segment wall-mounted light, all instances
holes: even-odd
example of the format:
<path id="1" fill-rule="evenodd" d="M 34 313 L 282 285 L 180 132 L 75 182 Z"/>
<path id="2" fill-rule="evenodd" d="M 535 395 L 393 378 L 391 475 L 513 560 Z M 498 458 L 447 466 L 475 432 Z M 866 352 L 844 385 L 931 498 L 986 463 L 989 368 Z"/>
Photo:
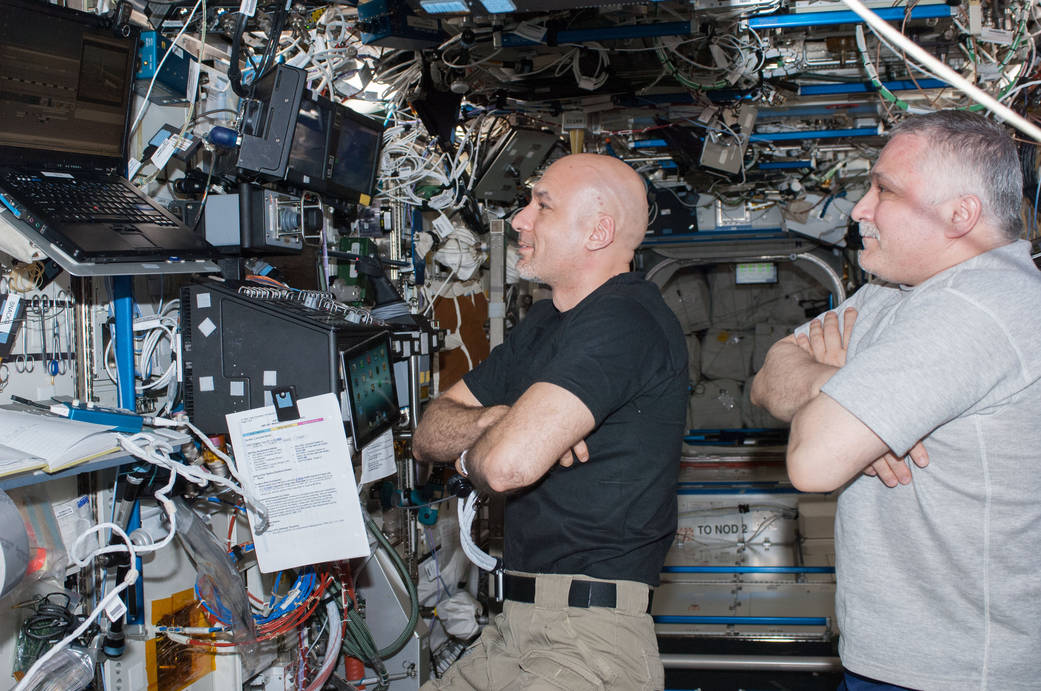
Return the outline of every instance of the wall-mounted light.
<path id="1" fill-rule="evenodd" d="M 512 0 L 480 0 L 486 11 L 491 14 L 511 12 L 516 11 L 516 6 Z"/>
<path id="2" fill-rule="evenodd" d="M 430 14 L 448 14 L 469 13 L 470 9 L 466 0 L 421 0 L 420 5 L 423 10 Z"/>

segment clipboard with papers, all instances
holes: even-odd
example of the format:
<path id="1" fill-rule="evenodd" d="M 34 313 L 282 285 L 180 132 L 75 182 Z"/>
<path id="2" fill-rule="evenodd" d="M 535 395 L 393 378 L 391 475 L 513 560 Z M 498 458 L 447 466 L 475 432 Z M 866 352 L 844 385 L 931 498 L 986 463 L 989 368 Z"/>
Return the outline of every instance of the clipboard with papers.
<path id="1" fill-rule="evenodd" d="M 248 512 L 259 568 L 266 573 L 317 563 L 369 556 L 370 548 L 362 514 L 350 451 L 337 396 L 330 393 L 292 401 L 296 407 L 279 405 L 277 395 L 274 405 L 226 415 L 232 446 L 242 481 L 267 509 L 269 525 L 263 533 L 257 533 L 255 513 Z"/>

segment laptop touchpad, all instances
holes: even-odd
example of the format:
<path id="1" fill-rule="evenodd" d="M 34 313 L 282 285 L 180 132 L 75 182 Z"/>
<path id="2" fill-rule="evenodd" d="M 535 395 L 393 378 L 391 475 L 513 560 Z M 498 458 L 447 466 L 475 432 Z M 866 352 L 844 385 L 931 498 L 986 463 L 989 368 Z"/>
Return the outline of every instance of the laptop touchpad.
<path id="1" fill-rule="evenodd" d="M 151 249 L 159 247 L 146 237 L 136 226 L 127 224 L 117 224 L 112 226 L 112 230 L 116 232 L 128 245 L 136 249 Z"/>

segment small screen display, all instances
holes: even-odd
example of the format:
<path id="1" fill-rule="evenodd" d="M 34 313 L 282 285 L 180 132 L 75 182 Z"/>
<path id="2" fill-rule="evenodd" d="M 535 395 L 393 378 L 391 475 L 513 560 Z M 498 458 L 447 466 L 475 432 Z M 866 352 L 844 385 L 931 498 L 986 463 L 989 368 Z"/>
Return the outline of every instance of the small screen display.
<path id="1" fill-rule="evenodd" d="M 300 184 L 305 185 L 320 182 L 324 176 L 326 139 L 327 135 L 328 111 L 309 99 L 304 99 L 299 110 L 289 157 L 290 176 Z"/>
<path id="2" fill-rule="evenodd" d="M 351 426 L 356 448 L 360 449 L 392 426 L 400 416 L 393 376 L 393 369 L 386 335 L 380 335 L 345 354 L 344 362 L 351 412 Z"/>
<path id="3" fill-rule="evenodd" d="M 736 284 L 749 284 L 776 283 L 778 279 L 777 264 L 766 262 L 757 262 L 755 263 L 740 263 L 736 265 Z"/>
<path id="4" fill-rule="evenodd" d="M 377 127 L 369 127 L 346 118 L 339 133 L 336 153 L 331 182 L 334 186 L 345 188 L 361 194 L 371 194 L 375 171 L 378 166 L 377 159 L 382 132 Z"/>

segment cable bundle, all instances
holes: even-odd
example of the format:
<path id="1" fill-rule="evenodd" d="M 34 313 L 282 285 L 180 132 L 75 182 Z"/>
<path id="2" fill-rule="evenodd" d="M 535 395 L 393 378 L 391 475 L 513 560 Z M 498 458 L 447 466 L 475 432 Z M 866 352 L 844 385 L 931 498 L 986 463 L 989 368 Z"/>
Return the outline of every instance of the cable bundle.
<path id="1" fill-rule="evenodd" d="M 276 601 L 273 595 L 267 614 L 253 614 L 257 627 L 257 640 L 272 640 L 291 633 L 313 615 L 319 603 L 333 580 L 326 571 L 318 572 L 312 567 L 307 567 L 298 574 L 292 586 L 285 596 Z M 196 584 L 196 597 L 206 611 L 212 623 L 221 625 L 216 631 L 227 631 L 230 624 L 230 613 L 222 604 L 218 595 L 214 592 L 214 603 L 207 602 Z M 189 645 L 204 646 L 230 647 L 238 644 L 232 642 L 197 640 L 184 636 L 178 641 Z M 276 591 L 282 574 L 278 574 L 275 586 Z M 178 632 L 166 630 L 167 636 Z"/>
<path id="2" fill-rule="evenodd" d="M 458 502 L 458 517 L 460 529 L 460 538 L 463 549 L 469 560 L 483 570 L 491 572 L 500 566 L 498 560 L 483 552 L 474 542 L 471 535 L 471 526 L 476 515 L 479 496 L 477 492 L 473 490 L 465 501 Z"/>

